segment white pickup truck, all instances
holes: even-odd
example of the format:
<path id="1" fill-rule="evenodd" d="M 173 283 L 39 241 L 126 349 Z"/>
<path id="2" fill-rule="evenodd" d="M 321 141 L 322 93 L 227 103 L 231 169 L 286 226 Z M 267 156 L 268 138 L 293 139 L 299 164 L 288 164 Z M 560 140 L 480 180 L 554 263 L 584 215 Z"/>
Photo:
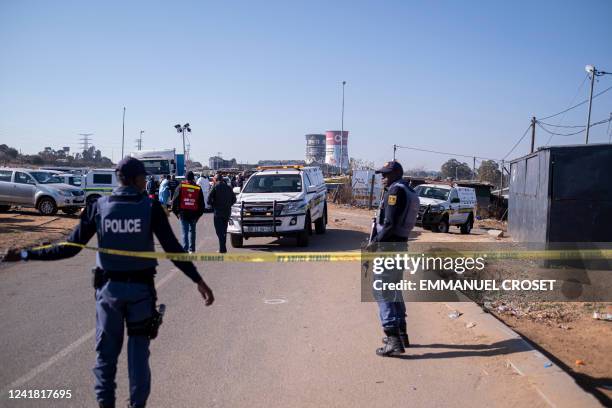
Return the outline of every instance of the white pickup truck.
<path id="1" fill-rule="evenodd" d="M 420 207 L 417 219 L 417 225 L 421 225 L 425 229 L 429 229 L 435 232 L 447 233 L 450 226 L 458 226 L 462 234 L 469 234 L 473 227 L 476 202 L 475 189 L 467 187 L 452 186 L 444 184 L 424 184 L 415 187 L 415 192 L 419 195 Z"/>
<path id="2" fill-rule="evenodd" d="M 307 246 L 312 230 L 312 223 L 317 234 L 322 234 L 326 232 L 327 217 L 326 188 L 321 170 L 317 167 L 285 166 L 271 166 L 262 168 L 251 176 L 241 191 L 237 186 L 233 191 L 238 194 L 236 203 L 232 208 L 231 216 L 228 227 L 232 247 L 242 247 L 244 239 L 252 237 L 275 236 L 296 236 L 298 246 Z"/>

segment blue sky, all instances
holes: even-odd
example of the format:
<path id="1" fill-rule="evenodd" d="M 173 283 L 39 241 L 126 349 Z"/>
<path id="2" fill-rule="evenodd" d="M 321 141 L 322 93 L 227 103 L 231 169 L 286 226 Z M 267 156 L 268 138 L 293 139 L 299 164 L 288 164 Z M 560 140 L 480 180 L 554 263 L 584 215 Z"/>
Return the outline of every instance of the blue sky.
<path id="1" fill-rule="evenodd" d="M 187 122 L 192 124 L 191 142 L 193 159 L 204 161 L 218 151 L 241 162 L 280 158 L 304 158 L 305 134 L 340 128 L 341 81 L 346 79 L 345 129 L 350 130 L 349 155 L 378 163 L 391 159 L 394 144 L 502 159 L 526 129 L 532 115 L 544 117 L 588 97 L 588 81 L 583 83 L 586 63 L 612 72 L 612 2 L 606 0 L 580 1 L 274 1 L 174 2 L 152 1 L 106 2 L 0 0 L 0 141 L 32 154 L 46 146 L 78 146 L 78 133 L 89 132 L 104 154 L 117 160 L 120 156 L 122 108 L 126 106 L 126 152 L 133 151 L 139 131 L 144 130 L 144 148 L 181 147 L 172 125 Z M 403 150 L 397 156 L 406 168 L 419 167 L 437 169 L 447 156 Z M 594 100 L 593 120 L 607 118 L 612 110 L 612 91 Z M 585 124 L 586 105 L 551 121 L 555 124 Z M 592 142 L 608 142 L 605 124 L 591 130 Z M 582 143 L 582 136 L 553 138 L 549 144 Z M 595 92 L 612 85 L 612 75 L 601 77 Z M 537 145 L 547 144 L 549 136 L 538 129 Z M 510 158 L 527 152 L 527 137 Z"/>

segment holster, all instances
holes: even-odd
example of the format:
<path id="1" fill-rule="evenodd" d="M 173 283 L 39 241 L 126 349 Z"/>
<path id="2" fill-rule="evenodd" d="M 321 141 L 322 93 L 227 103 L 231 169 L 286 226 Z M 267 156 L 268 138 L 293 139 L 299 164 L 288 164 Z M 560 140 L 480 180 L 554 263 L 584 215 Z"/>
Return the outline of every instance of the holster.
<path id="1" fill-rule="evenodd" d="M 151 340 L 156 338 L 163 320 L 163 316 L 165 312 L 165 304 L 160 304 L 158 309 L 154 308 L 152 316 L 146 319 L 140 321 L 134 322 L 126 322 L 128 336 L 146 336 Z"/>
<path id="2" fill-rule="evenodd" d="M 102 288 L 108 279 L 104 274 L 104 270 L 98 267 L 96 267 L 92 269 L 92 284 L 95 289 L 99 289 Z"/>

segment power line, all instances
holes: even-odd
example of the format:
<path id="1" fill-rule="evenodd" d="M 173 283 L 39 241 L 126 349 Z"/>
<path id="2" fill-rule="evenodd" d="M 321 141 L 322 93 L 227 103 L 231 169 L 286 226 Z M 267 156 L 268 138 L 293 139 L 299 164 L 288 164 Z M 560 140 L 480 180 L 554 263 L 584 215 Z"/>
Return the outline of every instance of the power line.
<path id="1" fill-rule="evenodd" d="M 544 127 L 540 121 L 536 121 L 537 125 L 546 132 L 552 135 L 559 136 L 571 136 L 576 135 L 582 133 L 586 131 L 586 126 L 582 129 L 578 131 L 570 133 L 557 133 L 550 130 Z M 606 123 L 608 123 L 612 121 L 612 116 L 608 119 L 601 120 L 593 123 L 589 126 L 591 127 Z"/>
<path id="2" fill-rule="evenodd" d="M 412 150 L 430 153 L 440 154 L 450 156 L 469 158 L 474 158 L 484 160 L 488 160 L 499 161 L 499 159 L 490 158 L 486 157 L 482 157 L 471 155 L 460 154 L 445 152 L 431 150 L 419 148 L 405 146 L 395 145 L 396 148 Z"/>
<path id="3" fill-rule="evenodd" d="M 544 120 L 555 117 L 585 104 L 589 102 L 589 98 L 579 103 L 564 110 L 553 115 L 551 115 L 541 118 L 540 119 Z M 593 99 L 607 92 L 612 89 L 612 85 L 602 91 L 593 96 Z"/>
<path id="4" fill-rule="evenodd" d="M 543 122 L 539 120 L 537 122 L 541 123 L 542 125 L 551 126 L 549 127 L 568 128 L 586 128 L 586 125 L 556 125 L 548 123 Z"/>
<path id="5" fill-rule="evenodd" d="M 506 154 L 502 160 L 504 160 L 512 153 L 525 137 L 530 129 L 532 125 L 530 124 L 527 128 L 524 133 L 515 144 L 510 151 Z"/>

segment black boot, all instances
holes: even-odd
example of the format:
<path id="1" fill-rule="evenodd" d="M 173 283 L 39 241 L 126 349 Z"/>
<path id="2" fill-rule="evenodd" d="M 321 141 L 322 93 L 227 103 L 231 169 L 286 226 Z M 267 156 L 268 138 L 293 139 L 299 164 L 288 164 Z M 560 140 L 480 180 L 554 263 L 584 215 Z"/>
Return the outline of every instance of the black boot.
<path id="1" fill-rule="evenodd" d="M 98 404 L 99 404 L 99 408 L 115 408 L 115 403 L 104 403 L 99 401 Z"/>
<path id="2" fill-rule="evenodd" d="M 410 346 L 409 337 L 407 333 L 406 324 L 404 323 L 400 325 L 399 332 L 399 336 L 401 340 L 404 347 L 404 348 L 408 348 Z M 385 344 L 387 343 L 387 337 L 383 337 L 382 341 L 384 345 Z"/>
<path id="3" fill-rule="evenodd" d="M 405 353 L 405 349 L 400 338 L 399 328 L 386 328 L 384 329 L 386 336 L 386 341 L 384 341 L 384 346 L 376 350 L 376 354 L 383 357 L 396 356 Z"/>

